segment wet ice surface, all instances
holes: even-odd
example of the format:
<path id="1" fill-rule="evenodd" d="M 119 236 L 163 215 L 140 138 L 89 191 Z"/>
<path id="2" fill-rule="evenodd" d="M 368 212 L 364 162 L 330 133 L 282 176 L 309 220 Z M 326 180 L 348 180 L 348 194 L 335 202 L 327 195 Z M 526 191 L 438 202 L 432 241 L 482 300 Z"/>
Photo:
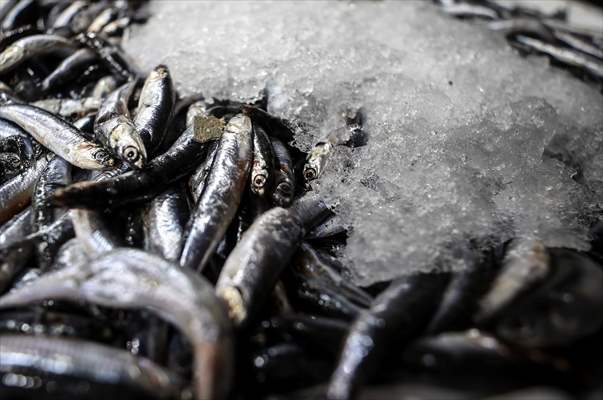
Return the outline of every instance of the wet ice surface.
<path id="1" fill-rule="evenodd" d="M 304 150 L 336 123 L 338 114 L 347 107 L 364 107 L 368 145 L 354 149 L 339 146 L 315 188 L 334 203 L 353 231 L 343 255 L 355 282 L 362 284 L 385 280 L 404 273 L 437 268 L 463 268 L 463 260 L 457 260 L 455 248 L 473 238 L 485 245 L 519 235 L 541 237 L 548 245 L 587 248 L 588 224 L 599 208 L 603 190 L 603 95 L 565 72 L 549 66 L 546 57 L 520 58 L 502 37 L 482 27 L 450 19 L 426 2 L 378 2 L 222 3 L 165 1 L 153 3 L 149 23 L 135 30 L 125 47 L 147 70 L 161 62 L 169 65 L 181 93 L 203 92 L 205 96 L 249 99 L 266 87 L 270 92 L 269 111 L 298 123 L 299 130 L 295 144 Z"/>

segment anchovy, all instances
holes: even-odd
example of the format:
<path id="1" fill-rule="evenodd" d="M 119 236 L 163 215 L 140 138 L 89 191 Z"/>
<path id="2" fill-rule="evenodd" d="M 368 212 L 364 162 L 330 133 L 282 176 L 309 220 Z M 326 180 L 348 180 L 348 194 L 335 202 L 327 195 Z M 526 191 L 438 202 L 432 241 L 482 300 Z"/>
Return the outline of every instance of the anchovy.
<path id="1" fill-rule="evenodd" d="M 97 33 L 101 31 L 108 24 L 112 21 L 119 15 L 119 11 L 115 8 L 111 7 L 106 9 L 99 13 L 96 17 L 90 24 L 87 29 L 88 32 Z"/>
<path id="2" fill-rule="evenodd" d="M 173 109 L 175 102 L 175 95 L 172 80 L 168 68 L 163 65 L 159 65 L 149 74 L 141 91 L 135 117 L 134 122 L 150 155 L 160 146 L 171 119 Z"/>
<path id="3" fill-rule="evenodd" d="M 97 54 L 91 50 L 86 48 L 78 50 L 61 62 L 53 72 L 45 78 L 42 84 L 42 90 L 47 91 L 54 89 L 69 82 L 74 80 L 83 70 L 97 60 Z"/>
<path id="4" fill-rule="evenodd" d="M 65 339 L 40 336 L 12 335 L 0 335 L 2 346 L 2 357 L 0 357 L 0 377 L 4 392 L 8 391 L 10 399 L 13 395 L 22 398 L 27 393 L 33 398 L 44 397 L 51 382 L 68 379 L 75 383 L 67 382 L 54 388 L 53 392 L 64 393 L 65 398 L 85 396 L 87 392 L 97 392 L 122 397 L 120 393 L 125 392 L 134 397 L 141 396 L 164 399 L 173 398 L 179 393 L 181 382 L 164 369 L 147 359 L 134 356 L 126 351 L 95 343 L 73 338 Z M 87 382 L 82 388 L 81 382 Z"/>
<path id="5" fill-rule="evenodd" d="M 242 112 L 249 116 L 252 119 L 253 123 L 258 125 L 270 136 L 278 139 L 286 143 L 291 142 L 294 138 L 294 131 L 288 122 L 272 115 L 257 107 L 246 105 L 242 105 Z"/>
<path id="6" fill-rule="evenodd" d="M 197 399 L 224 399 L 230 387 L 233 366 L 231 328 L 226 314 L 211 285 L 196 273 L 139 250 L 131 249 L 119 249 L 101 256 L 87 264 L 69 267 L 42 276 L 27 286 L 14 290 L 0 298 L 0 308 L 24 306 L 50 298 L 58 300 L 83 301 L 107 307 L 131 309 L 146 309 L 157 314 L 177 327 L 188 339 L 193 347 L 195 365 L 194 378 Z"/>
<path id="7" fill-rule="evenodd" d="M 518 35 L 515 39 L 518 43 L 536 51 L 547 55 L 560 62 L 568 65 L 582 68 L 596 78 L 603 79 L 603 61 L 597 59 L 588 55 L 580 53 L 570 49 L 566 49 L 543 42 L 539 40 L 521 35 Z"/>
<path id="8" fill-rule="evenodd" d="M 2 22 L 1 29 L 4 31 L 10 30 L 22 25 L 28 22 L 32 22 L 35 18 L 35 14 L 37 6 L 36 0 L 21 0 L 2 18 Z"/>
<path id="9" fill-rule="evenodd" d="M 484 6 L 477 5 L 464 3 L 454 3 L 446 5 L 444 8 L 443 6 L 443 11 L 448 14 L 452 15 L 456 17 L 478 17 L 488 19 L 499 19 L 498 14 L 496 11 Z"/>
<path id="10" fill-rule="evenodd" d="M 160 255 L 167 260 L 172 261 L 178 261 L 180 254 L 186 221 L 188 217 L 189 210 L 185 195 L 181 188 L 171 188 L 154 198 L 145 210 L 144 222 L 145 234 L 145 248 L 149 251 Z"/>
<path id="11" fill-rule="evenodd" d="M 437 305 L 442 291 L 447 281 L 447 274 L 419 274 L 401 278 L 391 283 L 389 287 L 375 299 L 370 309 L 363 311 L 353 324 L 345 340 L 337 366 L 332 376 L 328 387 L 327 396 L 328 400 L 351 399 L 363 381 L 371 378 L 378 368 L 381 361 L 393 345 L 402 346 L 418 335 L 428 322 L 430 316 Z"/>
<path id="12" fill-rule="evenodd" d="M 89 3 L 87 7 L 83 9 L 79 12 L 74 15 L 68 26 L 71 32 L 75 34 L 86 31 L 95 18 L 106 9 L 112 5 L 110 3 L 101 1 L 102 2 L 97 2 Z"/>
<path id="13" fill-rule="evenodd" d="M 288 263 L 302 239 L 306 230 L 310 227 L 314 220 L 329 210 L 323 203 L 312 200 L 312 204 L 304 204 L 300 202 L 298 207 L 287 209 L 276 207 L 259 216 L 245 232 L 242 237 L 228 257 L 219 276 L 216 286 L 216 293 L 228 304 L 229 314 L 235 325 L 244 325 L 254 318 L 259 309 L 276 283 L 283 269 Z"/>
<path id="14" fill-rule="evenodd" d="M 91 97 L 99 99 L 103 99 L 108 95 L 116 90 L 118 85 L 116 78 L 111 75 L 99 79 L 92 92 Z"/>
<path id="15" fill-rule="evenodd" d="M 256 126 L 254 127 L 253 148 L 253 162 L 251 172 L 251 188 L 252 192 L 259 196 L 263 196 L 272 183 L 274 164 L 274 156 L 271 142 L 267 135 L 261 128 Z"/>
<path id="16" fill-rule="evenodd" d="M 52 30 L 58 30 L 62 28 L 67 28 L 71 23 L 74 17 L 85 8 L 89 5 L 86 1 L 76 0 L 67 7 L 59 14 L 51 27 Z"/>
<path id="17" fill-rule="evenodd" d="M 0 224 L 4 223 L 24 208 L 29 202 L 35 186 L 35 184 L 43 172 L 47 162 L 45 158 L 38 160 L 28 169 L 4 183 L 0 187 Z"/>
<path id="18" fill-rule="evenodd" d="M 215 141 L 207 142 L 207 147 L 206 156 L 189 178 L 188 183 L 189 188 L 193 201 L 196 203 L 199 199 L 207 183 L 207 177 L 211 170 L 218 148 L 219 142 Z"/>
<path id="19" fill-rule="evenodd" d="M 479 308 L 476 318 L 479 321 L 485 321 L 504 311 L 507 306 L 518 296 L 546 278 L 550 272 L 550 256 L 542 241 L 531 239 L 516 239 L 508 246 L 503 262 L 503 268 L 491 285 L 491 288 L 480 301 Z"/>
<path id="20" fill-rule="evenodd" d="M 554 32 L 540 21 L 532 18 L 513 18 L 506 20 L 501 20 L 493 21 L 488 24 L 488 28 L 495 31 L 503 32 L 507 38 L 512 38 L 519 34 L 527 34 L 531 36 L 536 36 L 550 42 L 554 42 Z"/>
<path id="21" fill-rule="evenodd" d="M 603 61 L 603 50 L 587 41 L 580 38 L 570 33 L 555 31 L 554 34 L 557 39 L 563 42 L 567 45 L 577 50 L 589 55 L 597 58 Z"/>
<path id="22" fill-rule="evenodd" d="M 197 203 L 196 208 L 190 220 L 185 237 L 185 241 L 180 259 L 180 265 L 186 268 L 202 271 L 213 252 L 224 235 L 228 226 L 234 217 L 240 202 L 244 187 L 249 175 L 252 155 L 252 127 L 250 119 L 241 114 L 232 118 L 224 129 L 206 185 Z"/>
<path id="23" fill-rule="evenodd" d="M 147 153 L 141 136 L 131 119 L 128 107 L 128 102 L 137 84 L 136 80 L 125 84 L 115 91 L 105 99 L 102 106 L 98 112 L 95 122 L 95 132 L 99 141 L 109 148 L 121 159 L 135 168 L 144 168 L 147 158 Z"/>
<path id="24" fill-rule="evenodd" d="M 101 33 L 107 36 L 114 36 L 121 35 L 127 27 L 131 26 L 132 18 L 127 16 L 126 17 L 122 17 L 108 23 L 103 27 Z"/>
<path id="25" fill-rule="evenodd" d="M 56 115 L 67 118 L 80 118 L 87 114 L 97 111 L 101 104 L 100 100 L 95 98 L 89 97 L 90 98 L 70 99 L 51 99 L 39 100 L 32 103 L 32 105 Z"/>
<path id="26" fill-rule="evenodd" d="M 74 42 L 59 36 L 53 35 L 32 35 L 18 40 L 9 46 L 0 53 L 0 75 L 12 70 L 29 59 L 36 56 L 63 51 L 74 51 L 77 46 Z"/>
<path id="27" fill-rule="evenodd" d="M 27 264 L 33 254 L 34 247 L 32 242 L 27 240 L 22 240 L 10 244 L 8 247 L 0 248 L 0 294 L 4 293 L 6 290 L 10 289 L 16 276 L 20 273 Z"/>
<path id="28" fill-rule="evenodd" d="M 17 124 L 35 138 L 40 143 L 73 165 L 83 169 L 99 169 L 112 166 L 115 162 L 104 149 L 96 144 L 84 139 L 76 128 L 48 112 L 33 106 L 13 104 L 0 106 L 0 117 Z"/>
<path id="29" fill-rule="evenodd" d="M 152 160 L 145 169 L 129 171 L 117 176 L 97 182 L 78 182 L 56 192 L 53 198 L 55 204 L 71 207 L 92 208 L 114 207 L 125 204 L 151 199 L 166 188 L 172 183 L 191 172 L 197 165 L 198 161 L 204 152 L 205 146 L 195 140 L 192 129 L 187 129 L 168 151 Z"/>
<path id="30" fill-rule="evenodd" d="M 295 191 L 295 181 L 291 157 L 285 145 L 277 139 L 273 139 L 272 144 L 275 158 L 274 181 L 274 186 L 272 194 L 272 199 L 275 204 L 281 207 L 288 207 L 291 205 Z"/>
<path id="31" fill-rule="evenodd" d="M 314 145 L 307 158 L 303 168 L 303 174 L 305 182 L 308 183 L 318 178 L 323 173 L 325 168 L 326 168 L 328 159 L 333 148 L 333 144 L 328 141 L 320 141 Z"/>
<path id="32" fill-rule="evenodd" d="M 36 184 L 32 199 L 33 227 L 33 231 L 42 231 L 48 228 L 55 220 L 57 211 L 49 202 L 49 197 L 57 188 L 66 186 L 71 180 L 71 169 L 69 164 L 65 160 L 55 155 L 47 164 Z M 39 267 L 43 270 L 47 269 L 52 262 L 55 255 L 54 249 L 46 243 L 37 243 L 36 250 L 37 258 Z"/>
<path id="33" fill-rule="evenodd" d="M 32 229 L 32 210 L 30 206 L 13 217 L 7 222 L 0 226 L 0 248 L 6 247 L 22 239 L 31 233 Z"/>
<path id="34" fill-rule="evenodd" d="M 123 243 L 109 228 L 104 221 L 101 213 L 95 211 L 82 209 L 71 209 L 69 212 L 73 223 L 76 236 L 84 253 L 91 259 L 102 254 L 113 250 Z"/>

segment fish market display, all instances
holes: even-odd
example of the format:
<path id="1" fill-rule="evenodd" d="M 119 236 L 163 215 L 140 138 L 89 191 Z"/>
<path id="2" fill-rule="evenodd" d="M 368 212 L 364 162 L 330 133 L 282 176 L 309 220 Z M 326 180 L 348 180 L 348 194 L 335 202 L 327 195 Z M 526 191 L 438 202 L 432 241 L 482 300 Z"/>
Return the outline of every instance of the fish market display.
<path id="1" fill-rule="evenodd" d="M 346 209 L 324 190 L 344 162 L 341 151 L 352 154 L 377 139 L 366 132 L 373 115 L 360 96 L 327 116 L 329 128 L 301 146 L 298 135 L 309 127 L 301 118 L 285 118 L 273 109 L 280 96 L 269 84 L 247 99 L 211 95 L 174 82 L 168 65 L 160 63 L 144 69 L 121 46 L 132 25 L 145 24 L 153 7 L 139 1 L 98 1 L 10 0 L 0 3 L 0 399 L 142 399 L 146 400 L 307 399 L 344 400 L 382 398 L 599 398 L 603 393 L 603 226 L 593 219 L 590 233 L 564 247 L 523 229 L 446 241 L 446 253 L 436 253 L 429 268 L 413 267 L 394 277 L 361 284 L 350 276 L 351 266 L 346 251 L 355 228 L 346 217 Z M 568 29 L 559 19 L 521 8 L 505 8 L 494 2 L 438 2 L 453 17 L 488 19 L 523 51 L 542 52 L 592 85 L 600 78 L 601 42 L 595 37 Z M 382 192 L 389 190 L 378 177 L 366 177 L 366 184 Z M 536 134 L 550 125 L 535 123 L 530 132 Z M 577 218 L 592 220 L 595 208 Z M 573 184 L 585 185 L 577 171 Z M 415 257 L 395 261 L 412 264 Z"/>

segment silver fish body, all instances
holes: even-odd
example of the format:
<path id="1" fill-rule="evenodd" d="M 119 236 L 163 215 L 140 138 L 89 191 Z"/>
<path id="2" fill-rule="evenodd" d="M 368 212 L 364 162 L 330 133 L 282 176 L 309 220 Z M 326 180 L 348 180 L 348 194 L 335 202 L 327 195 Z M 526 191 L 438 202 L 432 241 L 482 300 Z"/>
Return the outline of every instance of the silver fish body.
<path id="1" fill-rule="evenodd" d="M 62 37 L 54 35 L 32 35 L 18 40 L 0 53 L 0 75 L 12 70 L 22 63 L 35 56 L 62 51 L 74 51 L 76 47 L 75 43 Z"/>
<path id="2" fill-rule="evenodd" d="M 240 113 L 229 121 L 220 140 L 211 171 L 207 179 L 207 183 L 197 203 L 196 208 L 190 220 L 180 261 L 181 266 L 195 270 L 202 270 L 218 244 L 223 237 L 238 208 L 250 170 L 252 157 L 252 127 L 250 118 Z"/>
<path id="3" fill-rule="evenodd" d="M 0 118 L 6 119 L 16 124 L 33 136 L 38 142 L 75 166 L 84 169 L 100 169 L 113 166 L 114 161 L 104 148 L 85 139 L 77 129 L 49 112 L 33 106 L 14 104 L 0 105 Z"/>
<path id="4" fill-rule="evenodd" d="M 0 223 L 4 223 L 25 207 L 29 202 L 36 183 L 43 172 L 47 162 L 45 158 L 41 158 L 35 162 L 32 166 L 23 172 L 4 183 L 0 187 Z"/>
<path id="5" fill-rule="evenodd" d="M 254 127 L 253 146 L 253 162 L 251 170 L 251 191 L 259 196 L 264 196 L 272 182 L 274 166 L 274 156 L 270 140 L 264 131 L 260 127 L 256 126 Z"/>

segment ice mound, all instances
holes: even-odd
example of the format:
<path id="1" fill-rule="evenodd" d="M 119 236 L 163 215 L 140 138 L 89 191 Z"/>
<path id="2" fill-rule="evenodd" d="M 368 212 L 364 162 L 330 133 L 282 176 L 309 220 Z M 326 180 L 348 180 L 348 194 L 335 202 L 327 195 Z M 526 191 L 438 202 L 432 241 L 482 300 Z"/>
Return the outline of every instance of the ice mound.
<path id="1" fill-rule="evenodd" d="M 357 148 L 337 147 L 326 171 L 315 186 L 328 199 L 337 203 L 340 214 L 354 228 L 343 257 L 358 284 L 368 284 L 411 272 L 436 268 L 464 268 L 455 249 L 473 239 L 486 246 L 519 235 L 540 237 L 549 245 L 588 248 L 588 225 L 600 210 L 603 191 L 603 95 L 561 70 L 549 66 L 546 57 L 521 58 L 501 36 L 482 27 L 446 17 L 426 2 L 277 2 L 153 2 L 150 22 L 134 31 L 124 47 L 147 69 L 164 62 L 168 64 L 182 93 L 202 92 L 205 96 L 251 99 L 266 87 L 270 94 L 269 111 L 297 123 L 296 145 L 306 151 L 317 138 L 337 125 L 342 109 L 364 107 L 369 144 Z"/>

